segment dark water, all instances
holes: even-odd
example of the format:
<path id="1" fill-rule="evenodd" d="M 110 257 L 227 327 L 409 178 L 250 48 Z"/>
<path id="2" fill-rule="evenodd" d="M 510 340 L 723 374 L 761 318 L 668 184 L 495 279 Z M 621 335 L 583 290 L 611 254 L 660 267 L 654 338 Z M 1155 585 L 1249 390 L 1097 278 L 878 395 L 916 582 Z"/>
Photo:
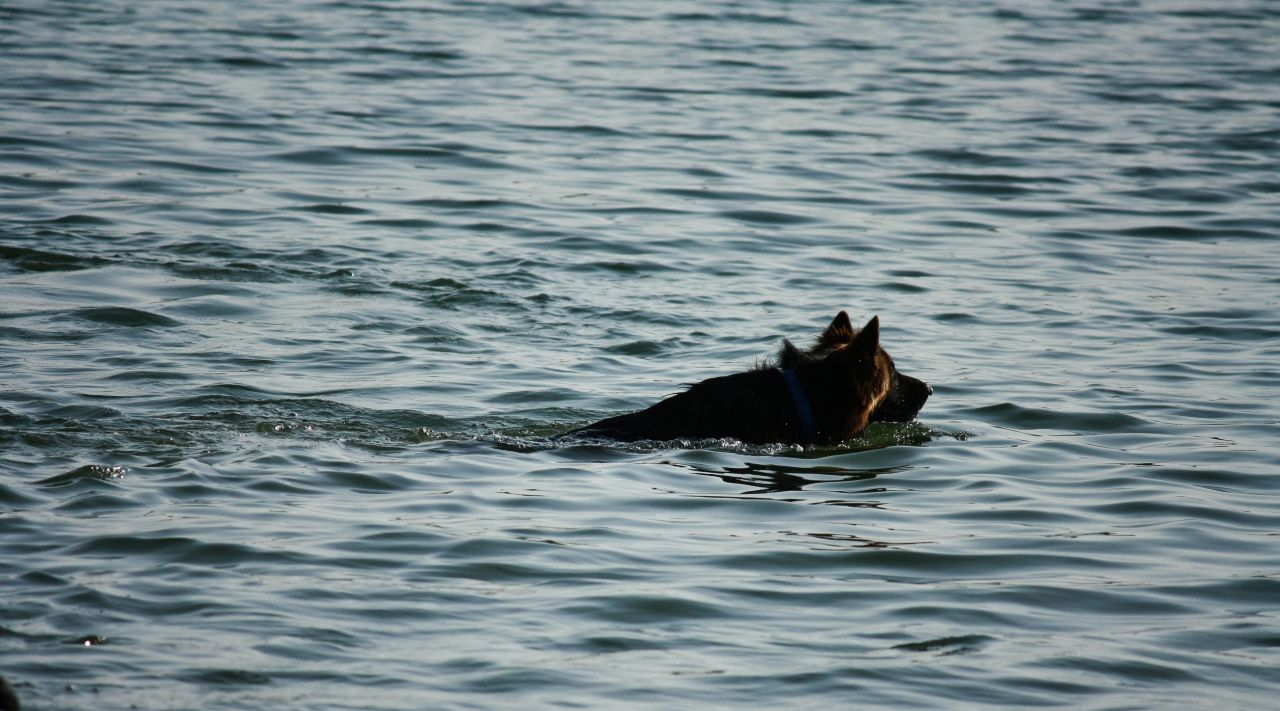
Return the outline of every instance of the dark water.
<path id="1" fill-rule="evenodd" d="M 30 709 L 811 708 L 1265 708 L 1280 685 L 1280 100 L 1280 7 L 1271 2 L 464 2 L 0 2 L 0 668 Z M 748 367 L 787 337 L 806 342 L 842 307 L 858 321 L 880 314 L 884 343 L 901 368 L 936 387 L 918 423 L 879 426 L 857 441 L 811 451 L 723 442 L 554 446 L 551 434 L 643 405 L 688 382 Z"/>

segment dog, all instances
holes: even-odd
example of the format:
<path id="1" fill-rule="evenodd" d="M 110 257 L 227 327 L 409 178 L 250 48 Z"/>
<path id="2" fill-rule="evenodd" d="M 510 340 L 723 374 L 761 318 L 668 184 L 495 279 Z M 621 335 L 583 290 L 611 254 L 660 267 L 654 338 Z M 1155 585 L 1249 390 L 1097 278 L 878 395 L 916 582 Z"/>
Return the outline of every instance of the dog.
<path id="1" fill-rule="evenodd" d="M 732 438 L 747 443 L 828 444 L 860 436 L 871 421 L 907 422 L 914 419 L 933 391 L 924 381 L 898 373 L 891 357 L 879 345 L 879 316 L 872 317 L 862 329 L 854 329 L 847 313 L 841 310 L 808 351 L 801 350 L 785 339 L 776 357 L 748 371 L 701 381 L 643 410 L 608 418 L 560 435 L 605 438 L 621 441 Z"/>

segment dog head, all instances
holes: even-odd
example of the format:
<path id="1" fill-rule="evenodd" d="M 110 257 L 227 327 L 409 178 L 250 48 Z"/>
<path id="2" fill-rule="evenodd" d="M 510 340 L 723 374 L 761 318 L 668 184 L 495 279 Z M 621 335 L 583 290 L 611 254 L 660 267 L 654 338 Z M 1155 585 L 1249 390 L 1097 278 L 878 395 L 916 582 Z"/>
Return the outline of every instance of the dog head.
<path id="1" fill-rule="evenodd" d="M 870 421 L 905 422 L 914 419 L 932 393 L 932 388 L 922 380 L 899 373 L 888 354 L 879 345 L 879 317 L 873 317 L 862 330 L 854 329 L 846 312 L 841 310 L 808 351 L 803 351 L 785 339 L 776 359 L 780 368 L 794 368 L 800 364 L 825 360 L 836 354 L 844 354 L 874 365 L 875 381 L 882 375 L 887 379 L 887 389 L 883 394 L 875 393 L 877 383 L 867 383 L 869 393 L 880 396 L 870 416 Z"/>

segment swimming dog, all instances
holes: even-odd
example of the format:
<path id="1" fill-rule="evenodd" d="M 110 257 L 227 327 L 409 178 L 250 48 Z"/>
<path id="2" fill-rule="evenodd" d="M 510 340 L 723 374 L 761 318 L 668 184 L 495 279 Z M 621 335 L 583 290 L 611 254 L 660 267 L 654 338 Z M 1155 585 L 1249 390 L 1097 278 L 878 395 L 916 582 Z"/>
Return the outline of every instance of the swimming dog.
<path id="1" fill-rule="evenodd" d="M 879 344 L 879 319 L 873 316 L 862 329 L 854 329 L 846 312 L 841 311 L 806 352 L 785 340 L 776 358 L 748 371 L 701 381 L 641 411 L 607 418 L 562 435 L 607 438 L 623 441 L 726 438 L 752 443 L 825 444 L 860 436 L 870 421 L 906 422 L 914 419 L 933 390 L 926 382 L 898 373 L 891 357 Z"/>

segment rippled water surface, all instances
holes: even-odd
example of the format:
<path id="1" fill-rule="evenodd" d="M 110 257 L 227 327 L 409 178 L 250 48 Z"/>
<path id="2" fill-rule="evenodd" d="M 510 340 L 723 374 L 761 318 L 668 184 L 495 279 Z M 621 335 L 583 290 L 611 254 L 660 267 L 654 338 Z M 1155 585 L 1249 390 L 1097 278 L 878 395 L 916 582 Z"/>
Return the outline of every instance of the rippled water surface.
<path id="1" fill-rule="evenodd" d="M 0 670 L 29 709 L 812 708 L 1266 708 L 1280 686 L 1280 122 L 1280 8 L 1267 0 L 971 3 L 895 2 L 19 2 L 0 4 Z M 750 367 L 788 338 L 806 343 L 842 308 L 860 322 L 877 313 L 897 366 L 936 388 L 917 423 L 874 426 L 862 439 L 811 449 L 712 441 L 625 445 L 552 439 L 563 430 L 645 405 L 689 382 Z"/>

